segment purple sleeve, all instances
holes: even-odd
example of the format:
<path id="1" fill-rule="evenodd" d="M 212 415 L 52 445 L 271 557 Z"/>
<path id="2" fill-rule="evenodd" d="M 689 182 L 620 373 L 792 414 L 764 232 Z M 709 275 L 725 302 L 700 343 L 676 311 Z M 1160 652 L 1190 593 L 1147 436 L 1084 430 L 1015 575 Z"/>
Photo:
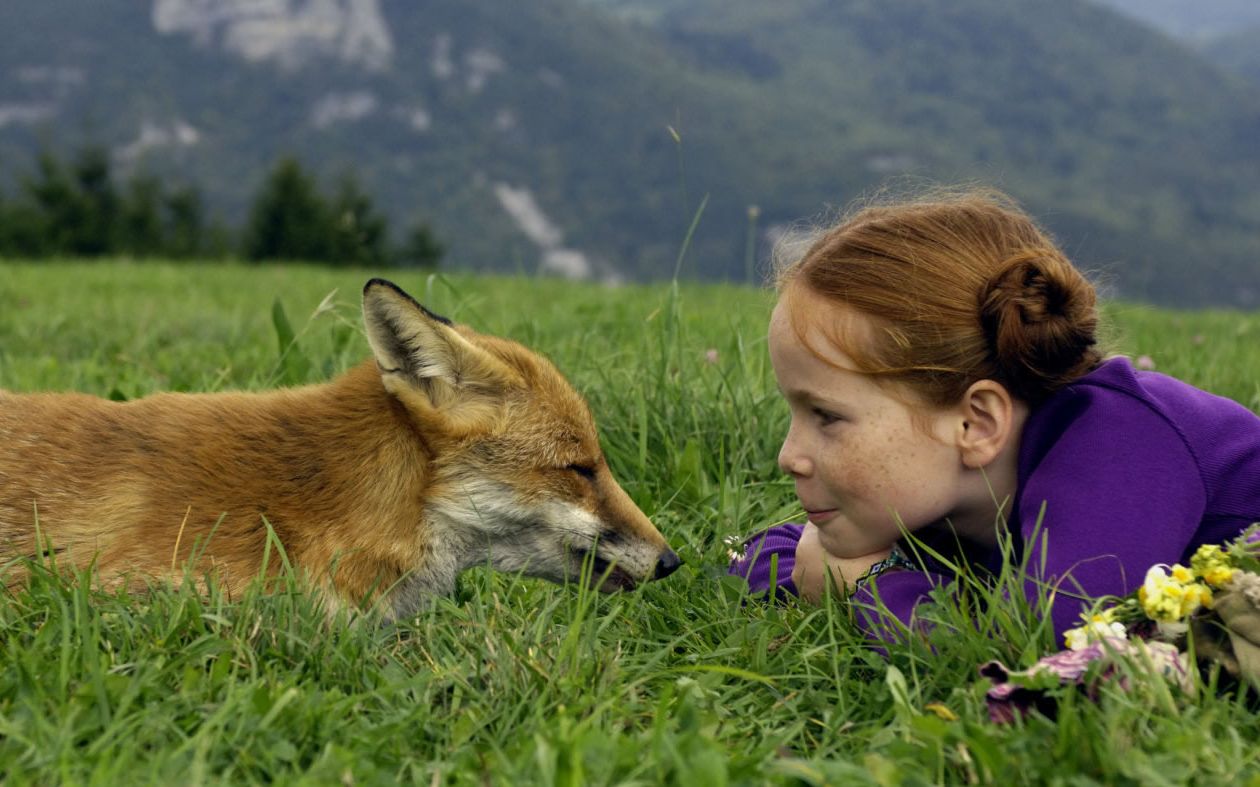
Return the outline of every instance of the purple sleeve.
<path id="1" fill-rule="evenodd" d="M 904 639 L 906 631 L 912 626 L 923 629 L 922 621 L 916 621 L 913 614 L 917 605 L 926 600 L 931 589 L 935 586 L 948 583 L 946 578 L 919 570 L 902 569 L 883 573 L 869 580 L 859 583 L 850 600 L 859 627 L 872 638 L 886 642 L 894 642 Z"/>
<path id="2" fill-rule="evenodd" d="M 1206 507 L 1206 492 L 1197 464 L 1185 441 L 1171 424 L 1156 411 L 1131 399 L 1101 394 L 1070 404 L 1062 418 L 1039 418 L 1044 427 L 1025 437 L 1030 443 L 1032 469 L 1021 485 L 1016 513 L 1030 574 L 1024 585 L 1031 601 L 1037 599 L 1043 588 L 1052 594 L 1051 616 L 1057 638 L 1080 622 L 1080 613 L 1098 596 L 1127 594 L 1141 585 L 1147 569 L 1154 564 L 1178 562 L 1191 544 Z"/>
<path id="3" fill-rule="evenodd" d="M 889 642 L 901 639 L 905 628 L 910 625 L 915 606 L 926 598 L 932 587 L 947 581 L 941 577 L 919 571 L 902 570 L 887 572 L 872 580 L 862 583 L 851 598 L 859 627 L 873 638 Z M 755 535 L 744 542 L 744 554 L 731 563 L 728 573 L 746 578 L 751 594 L 764 594 L 772 589 L 781 594 L 799 595 L 791 577 L 795 562 L 795 551 L 805 526 L 798 524 L 786 524 L 774 527 Z"/>
<path id="4" fill-rule="evenodd" d="M 788 524 L 774 526 L 745 540 L 743 555 L 733 560 L 728 569 L 729 574 L 743 577 L 748 581 L 750 592 L 754 594 L 766 593 L 772 589 L 795 596 L 798 592 L 791 578 L 794 566 L 796 548 L 804 528 L 803 524 Z"/>

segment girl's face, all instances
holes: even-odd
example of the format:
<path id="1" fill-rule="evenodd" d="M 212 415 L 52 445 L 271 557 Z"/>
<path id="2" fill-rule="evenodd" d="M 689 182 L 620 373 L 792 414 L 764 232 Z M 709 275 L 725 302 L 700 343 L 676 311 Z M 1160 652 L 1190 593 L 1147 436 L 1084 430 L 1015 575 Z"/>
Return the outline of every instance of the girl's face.
<path id="1" fill-rule="evenodd" d="M 824 362 L 799 340 L 782 300 L 769 323 L 769 352 L 779 387 L 791 410 L 791 423 L 778 458 L 780 467 L 794 478 L 798 498 L 819 531 L 821 544 L 831 554 L 840 557 L 858 557 L 889 547 L 901 534 L 901 527 L 913 531 L 948 517 L 963 504 L 966 470 L 954 441 L 963 417 L 953 411 L 908 403 L 918 401 L 908 393 L 895 396 L 871 377 L 854 371 L 856 364 L 812 327 L 806 337 L 831 363 Z M 818 313 L 836 314 L 837 306 L 805 291 L 794 295 L 798 307 Z M 856 312 L 838 314 L 859 341 L 874 331 L 871 321 Z"/>

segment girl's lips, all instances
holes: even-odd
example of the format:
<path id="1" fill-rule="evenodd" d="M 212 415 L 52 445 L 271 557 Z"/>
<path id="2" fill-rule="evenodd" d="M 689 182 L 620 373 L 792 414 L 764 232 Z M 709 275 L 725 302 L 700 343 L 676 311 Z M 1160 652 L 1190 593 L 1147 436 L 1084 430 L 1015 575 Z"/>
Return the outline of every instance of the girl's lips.
<path id="1" fill-rule="evenodd" d="M 836 509 L 827 509 L 823 510 L 815 510 L 813 511 L 807 510 L 807 517 L 808 521 L 817 526 L 829 519 L 836 513 Z"/>

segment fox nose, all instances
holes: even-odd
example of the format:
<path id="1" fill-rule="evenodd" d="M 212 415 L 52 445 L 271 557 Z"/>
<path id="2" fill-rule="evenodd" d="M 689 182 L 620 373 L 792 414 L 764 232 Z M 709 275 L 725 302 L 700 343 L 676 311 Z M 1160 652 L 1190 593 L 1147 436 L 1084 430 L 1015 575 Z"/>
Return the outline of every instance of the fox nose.
<path id="1" fill-rule="evenodd" d="M 666 549 L 658 559 L 654 574 L 654 579 L 660 579 L 666 577 L 671 574 L 680 566 L 682 562 L 676 553 L 671 549 Z"/>

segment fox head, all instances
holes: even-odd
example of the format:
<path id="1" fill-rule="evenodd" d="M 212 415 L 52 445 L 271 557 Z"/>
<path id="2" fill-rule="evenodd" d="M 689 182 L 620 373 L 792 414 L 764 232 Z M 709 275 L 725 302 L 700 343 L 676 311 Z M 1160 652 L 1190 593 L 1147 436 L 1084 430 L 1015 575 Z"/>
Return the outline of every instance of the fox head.
<path id="1" fill-rule="evenodd" d="M 624 589 L 671 574 L 681 562 L 659 532 L 612 477 L 599 444 L 595 424 L 586 403 L 549 361 L 510 340 L 479 334 L 430 312 L 389 281 L 374 279 L 365 285 L 363 310 L 368 337 L 386 390 L 402 405 L 430 459 L 431 478 L 424 497 L 425 525 L 455 573 L 477 564 L 557 581 L 578 577 L 589 558 L 592 579 L 603 592 Z"/>

